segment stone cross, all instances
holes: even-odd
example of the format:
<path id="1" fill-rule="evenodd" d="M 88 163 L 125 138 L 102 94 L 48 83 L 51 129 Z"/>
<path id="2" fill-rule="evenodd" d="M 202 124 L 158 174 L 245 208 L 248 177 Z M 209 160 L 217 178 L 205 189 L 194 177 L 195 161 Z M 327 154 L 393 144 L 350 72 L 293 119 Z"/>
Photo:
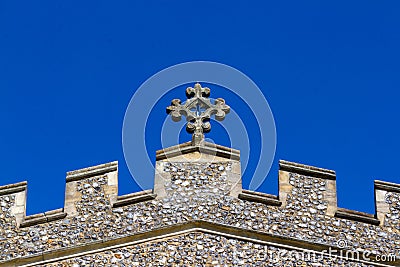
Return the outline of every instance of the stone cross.
<path id="1" fill-rule="evenodd" d="M 189 86 L 186 90 L 186 95 L 188 99 L 182 105 L 180 99 L 176 99 L 172 100 L 171 105 L 166 108 L 167 114 L 171 115 L 172 119 L 176 122 L 181 120 L 182 115 L 186 117 L 187 124 L 186 128 L 187 132 L 192 133 L 192 145 L 200 145 L 204 138 L 204 133 L 208 133 L 211 129 L 210 119 L 212 115 L 215 115 L 215 119 L 219 121 L 224 120 L 226 114 L 230 113 L 230 107 L 225 104 L 225 100 L 221 98 L 217 98 L 213 105 L 208 97 L 210 96 L 210 89 L 206 87 L 204 88 L 197 82 L 193 88 Z"/>

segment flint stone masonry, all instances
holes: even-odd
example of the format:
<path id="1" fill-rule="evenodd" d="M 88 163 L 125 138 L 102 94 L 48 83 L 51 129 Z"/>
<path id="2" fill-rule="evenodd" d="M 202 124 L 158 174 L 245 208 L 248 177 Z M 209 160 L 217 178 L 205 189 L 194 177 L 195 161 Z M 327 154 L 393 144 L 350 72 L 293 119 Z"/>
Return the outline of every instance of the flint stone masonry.
<path id="1" fill-rule="evenodd" d="M 237 239 L 213 234 L 198 232 L 193 232 L 159 240 L 123 247 L 113 249 L 44 265 L 45 267 L 82 266 L 88 266 L 92 264 L 96 266 L 250 266 L 351 266 L 372 266 L 365 262 L 360 263 L 338 257 L 334 259 L 322 254 L 316 254 L 309 251 L 299 250 Z"/>
<path id="2" fill-rule="evenodd" d="M 186 143 L 177 155 L 182 146 L 157 152 L 154 189 L 118 197 L 117 161 L 67 173 L 66 195 L 64 208 L 41 215 L 25 217 L 26 182 L 0 187 L 0 266 L 395 266 L 399 264 L 400 234 L 399 214 L 400 210 L 400 185 L 376 181 L 375 186 L 377 209 L 375 217 L 378 223 L 369 220 L 372 215 L 360 214 L 343 218 L 336 214 L 353 212 L 338 210 L 336 198 L 336 176 L 332 171 L 284 161 L 280 161 L 279 180 L 279 196 L 274 196 L 246 190 L 242 190 L 238 152 L 232 149 L 213 146 L 203 151 Z M 350 251 L 367 252 L 371 260 L 380 255 L 393 255 L 398 257 L 387 262 L 348 261 L 341 259 L 332 260 L 324 256 L 319 262 L 301 261 L 281 258 L 277 263 L 265 259 L 258 260 L 259 255 L 264 255 L 266 250 L 294 252 L 307 249 L 320 253 L 330 247 Z"/>

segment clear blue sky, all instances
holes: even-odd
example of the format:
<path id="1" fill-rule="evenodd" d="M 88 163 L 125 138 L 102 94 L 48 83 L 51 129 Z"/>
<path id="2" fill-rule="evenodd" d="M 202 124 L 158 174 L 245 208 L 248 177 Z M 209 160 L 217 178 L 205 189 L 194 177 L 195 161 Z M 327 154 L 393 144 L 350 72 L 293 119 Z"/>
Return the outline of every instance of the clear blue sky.
<path id="1" fill-rule="evenodd" d="M 121 130 L 125 110 L 135 90 L 150 76 L 166 67 L 183 62 L 197 60 L 217 61 L 237 68 L 252 78 L 263 91 L 275 116 L 278 137 L 276 159 L 284 159 L 337 170 L 338 206 L 374 213 L 373 180 L 378 179 L 400 183 L 400 176 L 397 172 L 400 147 L 399 105 L 400 89 L 400 3 L 396 1 L 261 1 L 254 3 L 223 1 L 144 1 L 142 5 L 134 1 L 39 1 L 0 1 L 0 162 L 1 166 L 0 185 L 28 180 L 28 214 L 63 207 L 66 171 L 116 160 L 120 161 L 120 195 L 138 190 L 131 177 L 124 162 L 121 143 Z M 272 171 L 259 191 L 277 193 L 277 160 Z M 148 146 L 157 150 L 157 137 Z M 183 91 L 177 91 L 171 97 L 184 97 Z M 160 116 L 166 116 L 164 106 L 160 106 Z M 191 136 L 183 135 L 183 139 L 189 140 Z"/>

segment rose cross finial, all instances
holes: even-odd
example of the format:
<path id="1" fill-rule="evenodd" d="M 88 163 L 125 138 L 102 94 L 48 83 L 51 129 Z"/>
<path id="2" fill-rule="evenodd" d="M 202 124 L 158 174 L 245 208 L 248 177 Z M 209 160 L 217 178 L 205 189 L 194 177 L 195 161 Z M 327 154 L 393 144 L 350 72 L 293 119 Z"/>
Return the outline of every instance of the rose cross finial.
<path id="1" fill-rule="evenodd" d="M 215 114 L 215 120 L 221 121 L 226 117 L 224 116 L 230 112 L 230 107 L 225 104 L 225 100 L 221 98 L 217 98 L 213 105 L 208 97 L 210 96 L 210 89 L 206 87 L 204 88 L 197 82 L 193 88 L 189 86 L 186 90 L 186 95 L 188 99 L 182 105 L 180 99 L 176 99 L 172 100 L 171 105 L 166 108 L 167 114 L 171 115 L 172 119 L 176 122 L 181 120 L 182 115 L 186 117 L 187 122 L 186 131 L 193 134 L 192 139 L 193 145 L 199 145 L 204 139 L 204 133 L 211 131 L 210 117 Z"/>

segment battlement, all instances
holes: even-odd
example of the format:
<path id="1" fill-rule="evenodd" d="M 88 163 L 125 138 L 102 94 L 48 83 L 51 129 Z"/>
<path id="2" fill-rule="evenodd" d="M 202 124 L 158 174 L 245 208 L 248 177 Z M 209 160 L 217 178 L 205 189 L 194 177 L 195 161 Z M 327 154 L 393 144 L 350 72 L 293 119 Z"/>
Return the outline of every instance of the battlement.
<path id="1" fill-rule="evenodd" d="M 391 193 L 400 193 L 400 184 L 386 182 L 376 180 L 374 184 L 376 205 L 376 211 L 374 215 L 337 207 L 336 194 L 336 176 L 335 171 L 287 161 L 279 160 L 279 196 L 242 189 L 236 196 L 243 200 L 262 203 L 272 206 L 285 207 L 293 207 L 287 203 L 288 195 L 298 188 L 303 191 L 304 200 L 317 199 L 321 202 L 326 202 L 325 207 L 319 206 L 317 210 L 323 210 L 325 214 L 341 218 L 373 224 L 383 225 L 390 212 L 390 205 L 387 201 L 387 195 Z M 158 196 L 151 190 L 146 190 L 118 197 L 118 161 L 100 165 L 67 172 L 66 181 L 65 204 L 64 208 L 28 216 L 25 215 L 27 183 L 26 181 L 8 185 L 0 186 L 0 196 L 13 203 L 10 213 L 15 219 L 17 227 L 25 227 L 79 215 L 79 211 L 76 208 L 76 203 L 90 198 L 101 186 L 104 190 L 103 200 L 110 204 L 107 208 L 118 207 L 154 199 Z M 161 166 L 175 168 L 174 164 L 167 161 Z M 307 180 L 301 179 L 305 175 Z M 163 162 L 164 156 L 159 161 Z M 159 154 L 166 152 L 161 150 Z M 7 205 L 3 200 L 3 206 Z"/>
<path id="2" fill-rule="evenodd" d="M 69 172 L 66 177 L 65 203 L 63 208 L 29 216 L 25 215 L 27 183 L 23 182 L 0 187 L 0 225 L 0 266 L 16 266 L 39 260 L 52 260 L 56 255 L 60 256 L 66 248 L 95 244 L 97 248 L 109 241 L 115 242 L 122 238 L 179 225 L 196 229 L 204 227 L 220 229 L 223 225 L 242 230 L 251 231 L 254 238 L 280 238 L 289 245 L 304 243 L 321 250 L 327 246 L 335 246 L 338 239 L 349 240 L 348 246 L 370 251 L 374 255 L 386 252 L 394 252 L 400 245 L 400 224 L 399 220 L 400 204 L 400 185 L 381 181 L 375 181 L 376 211 L 374 215 L 349 210 L 337 207 L 336 184 L 336 175 L 334 171 L 282 160 L 279 163 L 279 195 L 273 195 L 242 189 L 239 151 L 211 145 L 202 150 L 188 143 L 165 150 L 158 151 L 156 164 L 154 189 L 118 196 L 118 162 L 113 162 Z M 372 239 L 380 241 L 376 244 L 367 242 Z"/>

